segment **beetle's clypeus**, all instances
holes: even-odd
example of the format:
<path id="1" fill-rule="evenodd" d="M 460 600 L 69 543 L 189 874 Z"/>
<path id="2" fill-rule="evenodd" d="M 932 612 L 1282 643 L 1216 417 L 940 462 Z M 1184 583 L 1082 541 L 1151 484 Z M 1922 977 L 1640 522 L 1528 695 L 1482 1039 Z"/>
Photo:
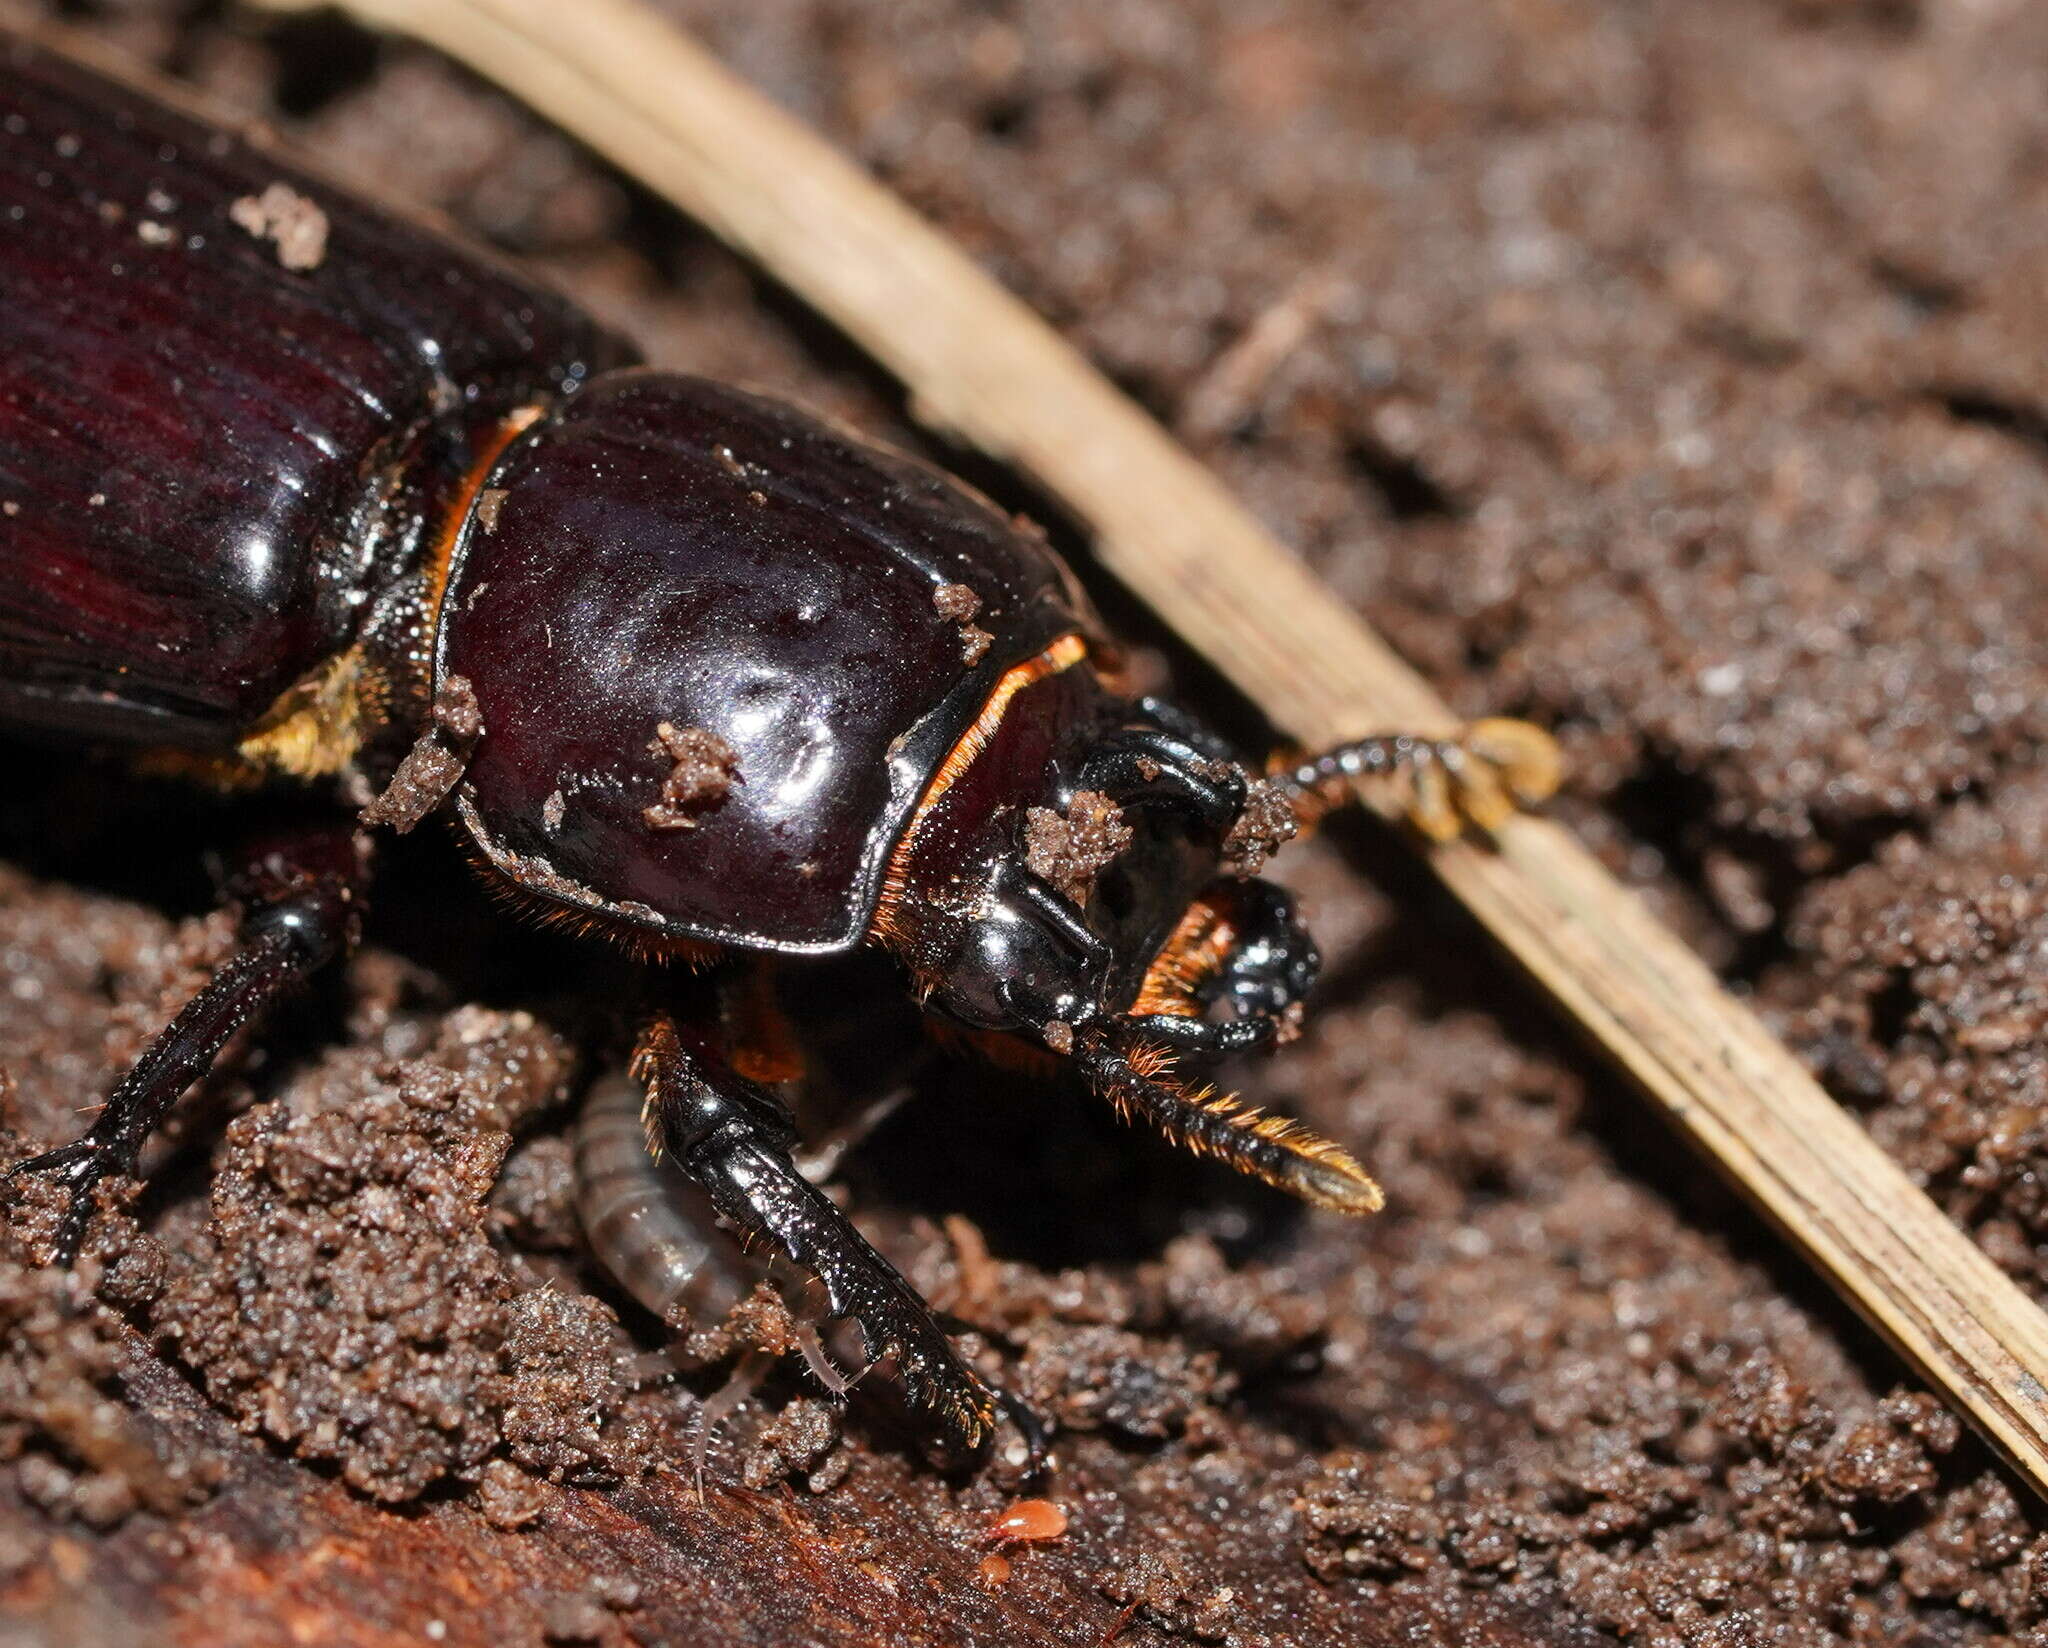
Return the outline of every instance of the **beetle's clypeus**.
<path id="1" fill-rule="evenodd" d="M 1379 1203 L 1371 1179 L 1337 1146 L 1190 1082 L 1187 1067 L 1275 1041 L 1295 1023 L 1317 960 L 1285 894 L 1251 874 L 1303 815 L 1374 773 L 1408 783 L 1411 816 L 1438 835 L 1548 793 L 1556 769 L 1548 740 L 1518 722 L 1482 722 L 1451 739 L 1371 738 L 1256 781 L 1187 714 L 1119 691 L 1085 599 L 1043 539 L 941 474 L 771 399 L 633 364 L 632 351 L 562 299 L 493 261 L 47 46 L 0 33 L 0 720 L 35 732 L 169 756 L 202 778 L 288 778 L 336 797 L 336 826 L 257 851 L 231 885 L 245 943 L 125 1076 L 84 1138 L 19 1166 L 70 1188 L 58 1256 L 76 1252 L 103 1178 L 132 1173 L 141 1141 L 241 1024 L 356 938 L 374 831 L 443 813 L 488 874 L 530 908 L 659 956 L 687 954 L 736 969 L 886 946 L 931 1014 L 984 1038 L 1050 1049 L 1123 1113 L 1318 1204 L 1357 1213 Z M 793 1164 L 794 1123 L 768 1082 L 797 1073 L 796 1039 L 761 1012 L 709 1023 L 650 1011 L 634 1062 L 651 1141 L 727 1221 L 814 1276 L 956 1453 L 981 1444 L 1004 1403 L 954 1350 L 916 1293 Z M 675 1254 L 634 1254 L 630 1219 L 597 1222 L 627 1277 L 664 1298 L 690 1282 Z"/>

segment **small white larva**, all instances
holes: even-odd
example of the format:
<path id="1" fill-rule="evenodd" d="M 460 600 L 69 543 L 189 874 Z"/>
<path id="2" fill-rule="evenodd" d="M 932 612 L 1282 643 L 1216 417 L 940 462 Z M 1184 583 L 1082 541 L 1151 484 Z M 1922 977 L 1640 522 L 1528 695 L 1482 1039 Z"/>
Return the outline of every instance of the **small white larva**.
<path id="1" fill-rule="evenodd" d="M 592 1251 L 617 1283 L 676 1334 L 717 1322 L 763 1280 L 787 1281 L 786 1292 L 803 1292 L 803 1281 L 761 1254 L 744 1252 L 733 1232 L 722 1228 L 707 1196 L 684 1176 L 665 1168 L 649 1151 L 643 1121 L 644 1090 L 622 1072 L 598 1080 L 586 1098 L 573 1138 L 577 1210 Z M 834 1396 L 842 1396 L 852 1383 L 828 1357 L 811 1323 L 793 1315 L 792 1326 L 802 1358 L 819 1385 Z"/>
<path id="2" fill-rule="evenodd" d="M 641 1305 L 677 1332 L 716 1321 L 743 1298 L 766 1271 L 749 1264 L 732 1236 L 720 1230 L 707 1198 L 678 1174 L 665 1172 L 649 1152 L 642 1122 L 643 1088 L 623 1073 L 600 1078 L 586 1098 L 573 1141 L 578 1212 L 591 1248 L 615 1280 Z"/>

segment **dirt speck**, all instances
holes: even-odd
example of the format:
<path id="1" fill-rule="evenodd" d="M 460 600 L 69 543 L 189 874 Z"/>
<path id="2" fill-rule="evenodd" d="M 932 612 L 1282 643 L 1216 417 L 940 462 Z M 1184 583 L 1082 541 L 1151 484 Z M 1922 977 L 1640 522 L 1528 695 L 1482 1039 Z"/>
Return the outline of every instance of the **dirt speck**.
<path id="1" fill-rule="evenodd" d="M 267 185 L 260 195 L 239 197 L 229 207 L 230 220 L 254 238 L 272 241 L 281 267 L 302 274 L 316 269 L 325 261 L 329 224 L 326 213 L 313 201 L 280 181 Z"/>
<path id="2" fill-rule="evenodd" d="M 608 1631 L 610 1620 L 604 1605 L 594 1597 L 581 1592 L 552 1600 L 545 1609 L 542 1624 L 542 1636 L 548 1643 L 568 1645 L 597 1643 Z"/>
<path id="3" fill-rule="evenodd" d="M 1224 842 L 1225 867 L 1240 876 L 1255 876 L 1262 870 L 1272 854 L 1295 837 L 1299 829 L 1299 817 L 1285 788 L 1263 778 L 1249 784 L 1246 801 Z"/>
<path id="4" fill-rule="evenodd" d="M 583 1235 L 575 1207 L 575 1186 L 572 1148 L 566 1137 L 544 1133 L 524 1141 L 513 1149 L 500 1173 L 491 1200 L 493 1224 L 522 1250 L 534 1253 L 570 1253 L 582 1250 Z"/>
<path id="5" fill-rule="evenodd" d="M 1123 852 L 1135 836 L 1132 828 L 1124 823 L 1120 806 L 1098 791 L 1079 791 L 1072 797 L 1064 814 L 1042 806 L 1028 809 L 1024 829 L 1027 867 L 1077 904 L 1085 907 L 1097 876 Z"/>
<path id="6" fill-rule="evenodd" d="M 807 1396 L 792 1399 L 756 1436 L 742 1463 L 741 1478 L 747 1487 L 758 1491 L 795 1476 L 815 1492 L 826 1491 L 844 1477 L 851 1460 L 834 1452 L 840 1439 L 841 1409 L 834 1403 Z"/>
<path id="7" fill-rule="evenodd" d="M 983 607 L 982 598 L 968 584 L 948 583 L 937 586 L 933 594 L 933 605 L 940 617 L 959 626 L 962 661 L 970 667 L 979 663 L 993 643 L 993 635 L 971 622 Z"/>
<path id="8" fill-rule="evenodd" d="M 150 1423 L 123 1400 L 122 1378 L 142 1344 L 98 1289 L 140 1305 L 160 1287 L 161 1252 L 152 1253 L 148 1287 L 109 1287 L 104 1248 L 85 1257 L 76 1271 L 22 1263 L 22 1251 L 42 1215 L 22 1199 L 47 1201 L 53 1217 L 57 1198 L 30 1189 L 9 1201 L 8 1257 L 0 1257 L 0 1463 L 13 1461 L 22 1493 L 49 1516 L 102 1528 L 114 1526 L 139 1509 L 174 1516 L 211 1495 L 223 1471 L 220 1457 Z M 123 1239 L 137 1240 L 130 1225 Z"/>
<path id="9" fill-rule="evenodd" d="M 459 674 L 451 674 L 438 686 L 432 703 L 430 723 L 403 758 L 388 785 L 359 815 L 365 827 L 388 825 L 399 834 L 407 833 L 445 801 L 459 781 L 474 747 L 484 729 L 472 683 Z"/>
<path id="10" fill-rule="evenodd" d="M 507 1530 L 525 1527 L 543 1518 L 556 1496 L 552 1486 L 529 1475 L 505 1459 L 493 1459 L 485 1464 L 478 1476 L 475 1496 L 478 1511 L 494 1527 Z"/>
<path id="11" fill-rule="evenodd" d="M 677 728 L 667 722 L 660 723 L 649 747 L 652 753 L 672 762 L 672 768 L 663 780 L 659 802 L 642 809 L 647 826 L 661 831 L 696 828 L 703 814 L 724 801 L 735 783 L 741 783 L 737 753 L 723 737 L 705 728 Z"/>

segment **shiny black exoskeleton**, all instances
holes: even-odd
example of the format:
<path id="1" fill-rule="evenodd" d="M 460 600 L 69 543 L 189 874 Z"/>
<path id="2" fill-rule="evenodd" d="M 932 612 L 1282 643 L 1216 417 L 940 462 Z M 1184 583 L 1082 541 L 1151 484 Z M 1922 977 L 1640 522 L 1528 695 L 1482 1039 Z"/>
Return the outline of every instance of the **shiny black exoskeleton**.
<path id="1" fill-rule="evenodd" d="M 1273 1042 L 1293 1025 L 1317 964 L 1285 893 L 1249 875 L 1327 793 L 1375 772 L 1405 777 L 1425 829 L 1493 819 L 1550 786 L 1549 747 L 1531 728 L 1485 722 L 1454 739 L 1371 738 L 1257 781 L 1184 713 L 1119 690 L 1086 600 L 1039 535 L 940 473 L 777 402 L 703 380 L 632 367 L 631 352 L 552 293 L 215 128 L 26 41 L 0 36 L 0 717 L 32 730 L 170 754 L 201 775 L 319 784 L 362 810 L 328 834 L 265 848 L 233 884 L 246 946 L 154 1042 L 84 1137 L 15 1169 L 58 1177 L 73 1193 L 57 1247 L 76 1251 L 102 1179 L 131 1173 L 147 1133 L 244 1021 L 355 940 L 374 830 L 446 814 L 490 876 L 541 915 L 577 923 L 657 957 L 686 954 L 734 968 L 885 946 L 933 1014 L 974 1035 L 1051 1051 L 1127 1114 L 1322 1205 L 1362 1212 L 1379 1193 L 1336 1146 L 1183 1081 L 1186 1066 Z M 683 1023 L 654 1010 L 636 1056 L 653 1140 L 734 1224 L 814 1275 L 957 1449 L 982 1441 L 1000 1405 L 903 1280 L 794 1166 L 795 1124 L 768 1079 L 796 1073 L 731 1023 Z M 271 232 L 282 203 L 320 226 L 318 255 Z"/>

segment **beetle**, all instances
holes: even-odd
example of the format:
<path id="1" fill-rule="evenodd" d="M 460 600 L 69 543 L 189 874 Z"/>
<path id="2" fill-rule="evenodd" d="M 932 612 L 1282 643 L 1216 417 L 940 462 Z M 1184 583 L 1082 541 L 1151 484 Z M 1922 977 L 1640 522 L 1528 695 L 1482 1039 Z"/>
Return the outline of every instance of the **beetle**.
<path id="1" fill-rule="evenodd" d="M 926 464 L 751 391 L 641 366 L 627 343 L 487 253 L 332 185 L 268 143 L 23 35 L 0 39 L 0 721 L 36 734 L 143 752 L 213 781 L 283 780 L 333 798 L 332 822 L 255 848 L 229 883 L 242 945 L 134 1063 L 83 1137 L 14 1167 L 68 1190 L 54 1256 L 75 1257 L 103 1180 L 133 1174 L 144 1138 L 241 1025 L 357 941 L 376 831 L 443 816 L 489 880 L 536 917 L 745 977 L 874 944 L 893 953 L 929 1016 L 992 1049 L 1038 1048 L 1130 1117 L 1318 1205 L 1358 1214 L 1380 1205 L 1374 1182 L 1338 1145 L 1199 1084 L 1201 1066 L 1287 1038 L 1319 965 L 1289 896 L 1255 874 L 1270 851 L 1364 776 L 1406 784 L 1409 814 L 1430 835 L 1492 824 L 1555 787 L 1555 747 L 1526 723 L 1482 720 L 1449 737 L 1373 736 L 1254 778 L 1220 739 L 1174 704 L 1124 691 L 1087 598 L 1044 536 Z M 647 1143 L 700 1189 L 720 1218 L 816 1279 L 955 1452 L 979 1449 L 1010 1402 L 963 1359 L 919 1296 L 796 1165 L 797 1129 L 773 1084 L 792 1073 L 786 1027 L 653 1012 L 632 1058 Z"/>

